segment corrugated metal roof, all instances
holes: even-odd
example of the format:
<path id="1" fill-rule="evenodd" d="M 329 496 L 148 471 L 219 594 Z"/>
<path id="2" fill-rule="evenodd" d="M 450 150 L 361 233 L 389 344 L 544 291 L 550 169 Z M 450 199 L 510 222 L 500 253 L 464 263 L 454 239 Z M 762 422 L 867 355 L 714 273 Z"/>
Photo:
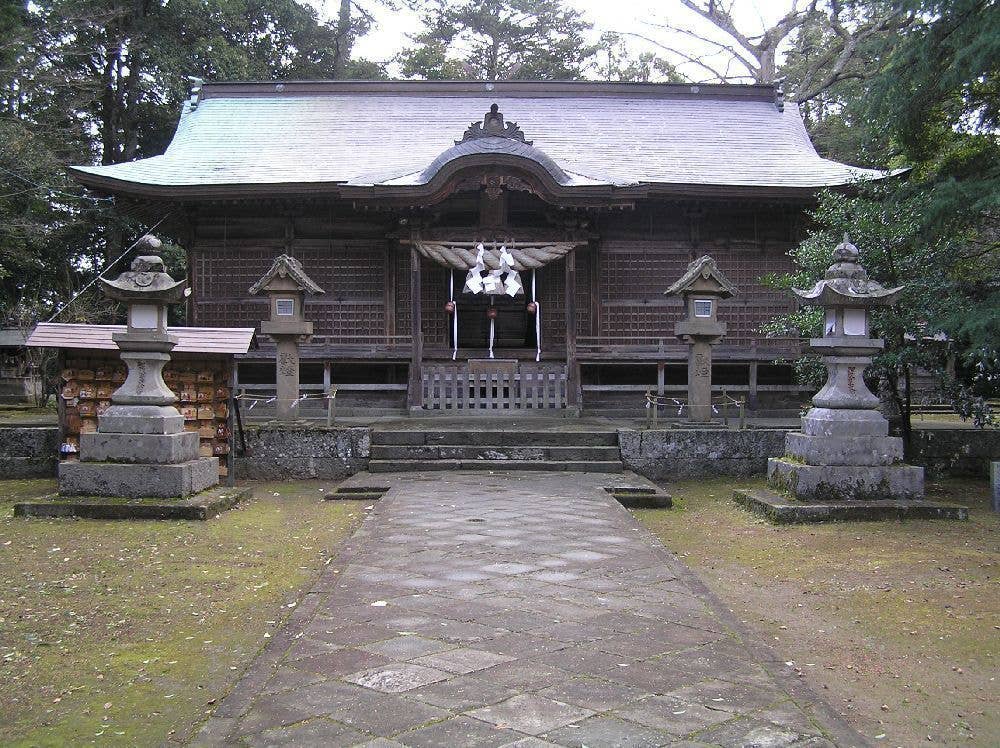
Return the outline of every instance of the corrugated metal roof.
<path id="1" fill-rule="evenodd" d="M 112 333 L 125 332 L 126 327 L 122 325 L 95 325 L 85 324 L 39 323 L 27 338 L 26 346 L 77 349 L 119 350 L 112 339 Z M 243 354 L 247 352 L 254 334 L 254 328 L 224 328 L 174 327 L 167 330 L 178 337 L 178 342 L 172 352 L 180 353 Z"/>
<path id="2" fill-rule="evenodd" d="M 197 107 L 186 106 L 173 140 L 164 155 L 117 165 L 75 168 L 76 175 L 86 183 L 89 176 L 115 180 L 124 192 L 129 184 L 178 188 L 220 185 L 340 184 L 355 185 L 404 184 L 421 173 L 496 102 L 508 121 L 515 120 L 536 147 L 568 173 L 580 176 L 576 184 L 625 186 L 638 184 L 707 185 L 742 187 L 819 188 L 886 176 L 884 172 L 858 168 L 821 158 L 815 151 L 795 104 L 779 109 L 767 87 L 695 87 L 607 84 L 495 84 L 491 92 L 481 84 L 401 83 L 378 84 L 252 84 L 205 86 Z"/>

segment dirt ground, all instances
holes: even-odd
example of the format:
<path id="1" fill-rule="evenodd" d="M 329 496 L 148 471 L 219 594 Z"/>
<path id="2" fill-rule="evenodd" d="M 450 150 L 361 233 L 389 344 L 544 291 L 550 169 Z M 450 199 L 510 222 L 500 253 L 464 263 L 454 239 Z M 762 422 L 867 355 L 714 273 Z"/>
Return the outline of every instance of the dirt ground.
<path id="1" fill-rule="evenodd" d="M 636 515 L 682 558 L 747 625 L 758 632 L 801 673 L 803 678 L 877 745 L 1000 745 L 1000 693 L 996 681 L 1000 651 L 1000 595 L 998 589 L 1000 518 L 989 510 L 987 482 L 947 480 L 928 483 L 928 498 L 969 504 L 972 516 L 968 522 L 921 520 L 899 522 L 772 526 L 735 506 L 730 499 L 734 487 L 762 486 L 762 482 L 718 479 L 674 483 L 667 487 L 677 502 L 675 509 L 638 511 Z"/>
<path id="2" fill-rule="evenodd" d="M 294 607 L 301 594 L 360 522 L 365 503 L 322 501 L 330 485 L 316 482 L 258 484 L 249 504 L 206 522 L 123 521 L 117 522 L 59 519 L 13 519 L 10 511 L 15 500 L 52 491 L 55 481 L 0 481 L 0 565 L 5 579 L 0 589 L 0 744 L 5 746 L 86 745 L 157 745 L 184 741 L 213 708 Z"/>

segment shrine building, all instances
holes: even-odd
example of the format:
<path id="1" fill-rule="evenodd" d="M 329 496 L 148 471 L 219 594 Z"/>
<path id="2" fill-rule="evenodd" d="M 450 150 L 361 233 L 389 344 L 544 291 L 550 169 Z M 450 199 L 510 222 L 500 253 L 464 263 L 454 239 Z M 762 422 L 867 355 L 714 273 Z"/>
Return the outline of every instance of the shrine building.
<path id="1" fill-rule="evenodd" d="M 72 168 L 73 176 L 186 249 L 192 295 L 186 300 L 189 326 L 256 327 L 269 316 L 268 300 L 249 291 L 282 253 L 295 257 L 322 292 L 305 297 L 305 317 L 313 323 L 314 335 L 301 345 L 303 383 L 338 385 L 341 404 L 373 410 L 442 410 L 480 407 L 486 397 L 516 408 L 639 411 L 646 389 L 685 396 L 688 346 L 673 334 L 685 302 L 664 293 L 698 256 L 709 255 L 739 293 L 717 308 L 728 332 L 714 349 L 713 386 L 746 396 L 752 409 L 781 408 L 804 400 L 792 382 L 789 363 L 802 352 L 799 338 L 766 338 L 759 327 L 794 304 L 785 294 L 761 285 L 760 276 L 790 270 L 789 252 L 802 238 L 818 191 L 887 176 L 819 157 L 794 104 L 786 104 L 773 86 L 543 82 L 390 82 L 217 83 L 197 87 L 185 104 L 173 140 L 163 155 L 118 165 Z M 274 382 L 275 345 L 258 334 L 258 346 L 239 361 L 239 382 Z"/>

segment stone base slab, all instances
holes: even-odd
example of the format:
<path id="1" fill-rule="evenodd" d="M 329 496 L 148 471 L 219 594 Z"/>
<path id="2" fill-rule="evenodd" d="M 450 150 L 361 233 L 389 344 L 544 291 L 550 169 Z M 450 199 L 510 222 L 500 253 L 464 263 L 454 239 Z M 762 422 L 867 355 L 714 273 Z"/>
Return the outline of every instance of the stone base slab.
<path id="1" fill-rule="evenodd" d="M 802 432 L 811 436 L 853 438 L 859 436 L 888 436 L 888 421 L 879 411 L 872 409 L 837 409 L 814 407 L 802 419 Z"/>
<path id="2" fill-rule="evenodd" d="M 812 501 L 841 501 L 918 500 L 923 498 L 924 488 L 924 468 L 907 465 L 853 467 L 849 466 L 821 466 L 807 465 L 782 457 L 768 459 L 768 482 L 771 487 L 789 492 L 798 499 Z"/>
<path id="3" fill-rule="evenodd" d="M 834 437 L 811 436 L 800 432 L 791 432 L 786 435 L 785 446 L 787 455 L 813 466 L 831 465 L 836 466 L 885 466 L 901 463 L 903 459 L 903 443 L 901 438 L 884 436 Z"/>
<path id="4" fill-rule="evenodd" d="M 836 521 L 868 521 L 914 519 L 941 519 L 968 520 L 968 507 L 919 500 L 913 501 L 896 501 L 890 500 L 838 502 L 814 502 L 792 501 L 774 491 L 741 489 L 734 491 L 733 499 L 735 503 L 775 524 L 810 523 Z"/>
<path id="5" fill-rule="evenodd" d="M 193 461 L 199 458 L 199 435 L 194 432 L 185 432 L 165 434 L 126 434 L 97 432 L 80 434 L 80 459 L 84 462 L 96 462 L 174 464 Z"/>
<path id="6" fill-rule="evenodd" d="M 132 405 L 114 404 L 106 412 L 98 417 L 98 431 L 102 433 L 147 434 L 171 434 L 183 432 L 184 418 L 174 406 Z"/>
<path id="7" fill-rule="evenodd" d="M 59 493 L 63 496 L 94 496 L 136 498 L 183 498 L 218 484 L 218 457 L 205 457 L 172 465 L 140 464 L 125 464 L 105 462 L 61 462 L 59 466 Z"/>
<path id="8" fill-rule="evenodd" d="M 143 499 L 86 498 L 68 499 L 55 495 L 34 501 L 15 504 L 13 514 L 17 517 L 74 517 L 94 519 L 155 519 L 206 520 L 250 498 L 252 491 L 248 488 L 214 488 L 184 499 L 170 501 Z"/>

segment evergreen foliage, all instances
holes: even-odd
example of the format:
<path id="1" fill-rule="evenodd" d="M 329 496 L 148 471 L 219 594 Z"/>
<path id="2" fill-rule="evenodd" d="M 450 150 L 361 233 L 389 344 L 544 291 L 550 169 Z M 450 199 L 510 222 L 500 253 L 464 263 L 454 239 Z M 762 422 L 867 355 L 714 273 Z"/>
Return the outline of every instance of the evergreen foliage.
<path id="1" fill-rule="evenodd" d="M 364 60 L 343 60 L 350 53 L 349 40 L 366 29 L 365 18 L 347 17 L 352 26 L 347 41 L 336 23 L 322 24 L 311 8 L 291 0 L 43 0 L 29 3 L 2 0 L 0 7 L 0 277 L 0 317 L 22 319 L 26 308 L 45 318 L 127 246 L 127 239 L 142 232 L 132 219 L 115 211 L 111 201 L 88 195 L 66 176 L 65 165 L 98 162 L 108 164 L 161 154 L 173 134 L 181 104 L 190 91 L 190 77 L 219 80 L 355 77 L 386 77 L 382 68 Z"/>
<path id="2" fill-rule="evenodd" d="M 886 339 L 886 351 L 877 359 L 873 374 L 881 381 L 885 399 L 898 416 L 904 437 L 909 436 L 912 378 L 917 366 L 938 374 L 942 392 L 962 414 L 982 426 L 993 418 L 986 400 L 1000 392 L 1000 143 L 997 128 L 1000 111 L 1000 13 L 995 2 L 984 0 L 912 0 L 906 4 L 918 20 L 898 37 L 872 40 L 872 62 L 883 70 L 862 88 L 847 81 L 831 89 L 824 113 L 812 122 L 830 137 L 826 144 L 836 157 L 849 161 L 908 167 L 907 174 L 873 185 L 860 185 L 851 194 L 829 193 L 822 195 L 810 236 L 792 253 L 798 269 L 794 275 L 768 279 L 774 286 L 808 286 L 829 265 L 829 253 L 846 230 L 851 234 L 871 275 L 887 285 L 907 285 L 899 304 L 876 318 L 877 332 Z M 806 308 L 769 326 L 771 333 L 796 328 L 808 334 L 818 318 Z M 787 58 L 790 75 L 810 43 L 808 25 L 799 33 L 797 50 Z M 949 374 L 948 356 L 954 356 L 957 377 Z"/>
<path id="3" fill-rule="evenodd" d="M 431 79 L 467 79 L 492 81 L 513 78 L 529 80 L 569 80 L 583 78 L 588 63 L 597 50 L 596 46 L 585 42 L 585 34 L 591 27 L 579 11 L 568 8 L 559 0 L 414 0 L 410 5 L 421 13 L 424 29 L 411 37 L 414 46 L 400 54 L 399 59 L 404 76 Z"/>

